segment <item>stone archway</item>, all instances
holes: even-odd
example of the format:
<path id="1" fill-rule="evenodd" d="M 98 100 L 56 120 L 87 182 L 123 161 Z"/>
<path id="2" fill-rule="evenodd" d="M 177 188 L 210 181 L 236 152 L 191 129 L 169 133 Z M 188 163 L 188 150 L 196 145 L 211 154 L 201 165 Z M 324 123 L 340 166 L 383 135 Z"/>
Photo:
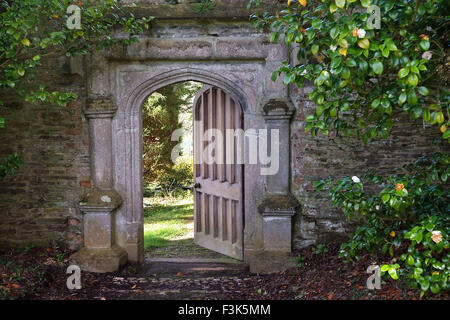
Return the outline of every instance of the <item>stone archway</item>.
<path id="1" fill-rule="evenodd" d="M 155 91 L 167 85 L 185 81 L 196 81 L 219 87 L 233 94 L 242 104 L 245 115 L 246 106 L 253 103 L 243 91 L 225 77 L 201 69 L 187 68 L 182 68 L 163 73 L 144 81 L 131 92 L 124 105 L 118 107 L 117 114 L 113 121 L 112 127 L 114 140 L 113 144 L 116 173 L 115 180 L 115 188 L 121 194 L 126 195 L 126 199 L 116 215 L 116 242 L 127 249 L 129 260 L 140 262 L 143 258 L 143 233 L 142 184 L 142 116 L 141 111 L 144 100 Z M 128 160 L 130 165 L 127 165 Z"/>
<path id="2" fill-rule="evenodd" d="M 244 179 L 244 217 L 244 261 L 259 267 L 259 262 L 251 262 L 264 251 L 289 252 L 291 247 L 291 218 L 295 211 L 290 191 L 290 167 L 289 122 L 294 109 L 289 102 L 287 90 L 281 83 L 271 83 L 270 76 L 274 67 L 283 57 L 276 54 L 287 52 L 279 45 L 268 45 L 262 37 L 250 42 L 236 39 L 239 46 L 257 46 L 252 60 L 242 60 L 237 50 L 227 50 L 227 58 L 222 51 L 207 59 L 192 57 L 192 52 L 180 48 L 176 59 L 162 62 L 154 59 L 151 52 L 143 54 L 139 44 L 128 50 L 125 57 L 122 52 L 98 53 L 90 58 L 88 84 L 89 100 L 84 114 L 89 120 L 91 174 L 95 188 L 81 201 L 79 208 L 84 214 L 84 229 L 85 247 L 71 258 L 83 269 L 98 272 L 114 271 L 127 261 L 142 262 L 144 257 L 142 191 L 142 129 L 141 108 L 145 99 L 156 90 L 170 84 L 185 81 L 196 81 L 221 88 L 237 98 L 242 105 L 244 116 L 244 129 L 280 129 L 280 172 L 274 176 L 264 176 L 260 174 L 262 165 L 258 164 L 246 165 Z"/>

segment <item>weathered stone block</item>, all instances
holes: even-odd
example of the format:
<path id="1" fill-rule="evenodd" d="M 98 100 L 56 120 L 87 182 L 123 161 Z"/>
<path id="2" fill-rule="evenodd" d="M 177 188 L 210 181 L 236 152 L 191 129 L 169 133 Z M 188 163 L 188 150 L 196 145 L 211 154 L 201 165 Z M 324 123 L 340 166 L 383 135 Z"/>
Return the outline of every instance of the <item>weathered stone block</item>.
<path id="1" fill-rule="evenodd" d="M 308 221 L 302 220 L 300 224 L 300 230 L 302 238 L 307 239 L 311 239 L 313 240 L 317 238 L 316 227 L 316 222 L 314 221 Z"/>
<path id="2" fill-rule="evenodd" d="M 292 218 L 295 214 L 298 203 L 294 197 L 288 194 L 287 195 L 279 194 L 270 194 L 264 196 L 258 208 L 263 218 L 263 229 L 264 251 L 273 252 L 291 252 L 292 244 Z"/>
<path id="3" fill-rule="evenodd" d="M 101 273 L 114 272 L 118 270 L 127 263 L 127 252 L 118 246 L 114 246 L 110 248 L 83 248 L 71 256 L 70 259 L 71 263 L 78 265 L 83 271 Z"/>
<path id="4" fill-rule="evenodd" d="M 292 256 L 287 253 L 281 252 L 273 252 L 263 251 L 254 254 L 251 258 L 249 262 L 250 272 L 256 274 L 267 274 L 279 272 L 284 271 L 295 266 L 295 260 Z"/>
<path id="5" fill-rule="evenodd" d="M 263 227 L 264 241 L 264 251 L 272 251 L 289 252 L 291 251 L 292 231 L 292 226 L 291 222 L 292 216 L 295 212 L 287 212 L 287 214 L 283 215 L 271 213 L 263 213 L 263 219 L 264 223 Z"/>
<path id="6" fill-rule="evenodd" d="M 144 40 L 138 43 L 132 45 L 127 48 L 126 59 L 143 59 L 141 58 L 156 60 L 177 60 L 181 59 L 198 60 L 204 60 L 213 57 L 213 46 L 212 39 L 203 39 L 193 38 L 187 39 L 181 38 L 173 38 L 171 39 L 158 39 Z"/>
<path id="7" fill-rule="evenodd" d="M 96 212 L 94 213 L 86 212 L 83 219 L 84 227 L 85 246 L 89 248 L 108 248 L 112 246 L 112 217 L 110 212 Z"/>

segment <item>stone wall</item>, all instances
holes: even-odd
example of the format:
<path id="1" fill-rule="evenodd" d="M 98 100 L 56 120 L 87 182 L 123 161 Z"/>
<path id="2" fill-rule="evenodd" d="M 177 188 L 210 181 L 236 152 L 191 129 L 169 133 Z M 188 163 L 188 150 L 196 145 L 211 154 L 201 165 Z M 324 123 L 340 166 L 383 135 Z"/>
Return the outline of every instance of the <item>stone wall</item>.
<path id="1" fill-rule="evenodd" d="M 91 71 L 72 66 L 66 58 L 52 58 L 38 71 L 36 80 L 46 85 L 49 90 L 71 91 L 79 94 L 79 99 L 65 107 L 46 105 L 30 105 L 21 98 L 6 92 L 1 93 L 5 106 L 0 108 L 0 117 L 6 118 L 6 128 L 0 130 L 0 157 L 15 151 L 24 156 L 25 165 L 13 177 L 9 177 L 0 183 L 0 246 L 23 245 L 27 242 L 43 246 L 55 243 L 75 249 L 83 245 L 82 218 L 78 205 L 81 198 L 91 187 L 88 127 L 82 111 L 85 107 L 87 74 Z M 391 138 L 365 145 L 357 141 L 344 140 L 340 138 L 331 139 L 320 135 L 314 139 L 304 132 L 304 118 L 314 107 L 306 98 L 310 89 L 291 88 L 291 98 L 297 110 L 291 126 L 291 190 L 302 206 L 294 218 L 293 243 L 296 248 L 342 237 L 352 228 L 339 211 L 331 207 L 326 193 L 313 191 L 313 182 L 323 178 L 359 175 L 368 168 L 377 168 L 387 173 L 421 154 L 443 148 L 431 144 L 433 135 L 440 135 L 435 128 L 424 129 L 421 122 L 404 119 L 393 129 Z M 238 0 L 218 1 L 218 7 L 209 15 L 216 20 L 191 20 L 199 17 L 191 13 L 191 4 L 196 1 L 180 0 L 178 5 L 168 5 L 165 0 L 153 1 L 140 1 L 140 15 L 157 15 L 165 19 L 176 18 L 183 20 L 165 21 L 158 26 L 158 32 L 151 31 L 142 37 L 142 42 L 135 48 L 141 48 L 142 54 L 155 60 L 161 65 L 170 60 L 196 59 L 196 56 L 185 57 L 180 49 L 175 52 L 165 44 L 165 37 L 172 37 L 178 32 L 177 38 L 189 38 L 186 43 L 196 46 L 207 37 L 206 43 L 214 43 L 212 50 L 215 56 L 205 55 L 198 59 L 210 63 L 234 64 L 232 60 L 219 61 L 222 51 L 217 48 L 216 43 L 222 43 L 226 47 L 239 47 L 239 38 L 256 36 L 246 20 L 245 1 Z M 258 52 L 247 51 L 240 59 L 260 59 Z M 140 59 L 140 51 L 136 49 L 133 57 L 127 59 L 136 61 Z M 266 74 L 266 78 L 269 82 L 270 74 Z M 184 28 L 176 29 L 182 23 Z"/>
<path id="2" fill-rule="evenodd" d="M 55 243 L 73 248 L 81 247 L 83 241 L 81 233 L 81 218 L 77 206 L 82 194 L 90 187 L 89 151 L 87 125 L 82 115 L 84 84 L 80 75 L 70 75 L 70 66 L 66 58 L 51 58 L 36 72 L 36 79 L 50 90 L 70 91 L 79 94 L 79 100 L 70 103 L 67 107 L 44 104 L 32 104 L 25 102 L 23 98 L 7 92 L 1 92 L 1 99 L 6 104 L 0 108 L 0 117 L 5 117 L 5 128 L 0 130 L 0 157 L 16 152 L 23 156 L 25 164 L 14 176 L 8 177 L 0 183 L 0 246 L 22 246 L 27 243 L 45 246 Z M 40 86 L 30 82 L 26 86 L 35 90 Z"/>

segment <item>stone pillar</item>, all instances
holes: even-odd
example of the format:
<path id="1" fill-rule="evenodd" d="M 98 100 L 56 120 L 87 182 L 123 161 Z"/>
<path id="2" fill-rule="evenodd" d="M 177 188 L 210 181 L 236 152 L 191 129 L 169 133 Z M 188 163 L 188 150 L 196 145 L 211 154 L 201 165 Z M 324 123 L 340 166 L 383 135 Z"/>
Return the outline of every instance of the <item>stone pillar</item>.
<path id="1" fill-rule="evenodd" d="M 278 101 L 270 101 L 266 106 L 266 110 L 264 115 L 267 126 L 270 131 L 274 130 L 278 130 L 279 134 L 279 169 L 277 174 L 273 175 L 268 175 L 266 179 L 266 189 L 272 194 L 288 194 L 290 186 L 290 122 L 293 112 L 291 109 L 275 108 L 280 104 L 287 107 L 285 103 L 281 103 Z"/>
<path id="2" fill-rule="evenodd" d="M 290 192 L 290 122 L 294 109 L 289 102 L 283 100 L 271 99 L 264 107 L 264 115 L 267 125 L 268 130 L 279 130 L 279 169 L 277 173 L 266 176 L 266 193 L 263 197 L 258 207 L 258 211 L 262 215 L 263 223 L 263 231 L 264 247 L 263 251 L 255 255 L 255 259 L 250 265 L 250 271 L 256 273 L 263 273 L 278 272 L 293 266 L 293 260 L 289 255 L 292 248 L 292 218 L 295 214 L 298 203 L 294 196 Z"/>
<path id="3" fill-rule="evenodd" d="M 113 185 L 112 147 L 112 117 L 114 116 L 115 110 L 90 110 L 85 112 L 86 117 L 89 121 L 90 146 L 91 164 L 91 174 L 95 187 L 99 190 L 111 190 Z"/>
<path id="4" fill-rule="evenodd" d="M 84 235 L 84 247 L 72 256 L 71 260 L 83 270 L 93 272 L 111 272 L 116 271 L 127 262 L 127 252 L 114 243 L 115 210 L 122 204 L 122 198 L 113 188 L 112 119 L 116 111 L 114 104 L 108 99 L 100 99 L 89 102 L 85 115 L 89 122 L 91 173 L 93 180 L 94 187 L 79 204 L 80 209 L 84 215 L 83 221 Z"/>

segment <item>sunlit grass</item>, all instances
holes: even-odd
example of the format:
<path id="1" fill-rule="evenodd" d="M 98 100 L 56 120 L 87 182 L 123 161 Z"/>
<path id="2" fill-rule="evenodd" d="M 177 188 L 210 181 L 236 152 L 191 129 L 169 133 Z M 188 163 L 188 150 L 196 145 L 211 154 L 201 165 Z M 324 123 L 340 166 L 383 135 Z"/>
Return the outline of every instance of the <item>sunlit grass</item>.
<path id="1" fill-rule="evenodd" d="M 186 239 L 192 239 L 194 231 L 193 216 L 193 211 L 194 207 L 192 195 L 182 198 L 144 198 L 144 227 L 145 249 L 156 247 L 163 247 L 172 245 L 174 241 L 178 241 Z"/>

